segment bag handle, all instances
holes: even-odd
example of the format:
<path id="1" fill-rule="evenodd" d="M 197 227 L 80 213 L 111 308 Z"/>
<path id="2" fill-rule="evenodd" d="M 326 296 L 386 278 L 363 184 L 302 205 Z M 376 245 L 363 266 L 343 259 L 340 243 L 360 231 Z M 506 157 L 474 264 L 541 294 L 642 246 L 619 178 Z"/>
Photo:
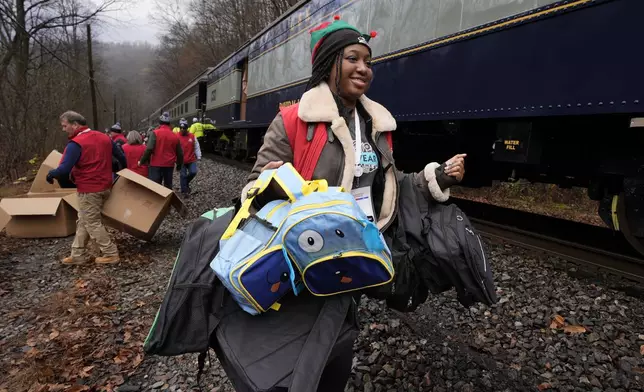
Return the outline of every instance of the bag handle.
<path id="1" fill-rule="evenodd" d="M 339 336 L 351 305 L 353 298 L 351 295 L 340 295 L 326 300 L 302 348 L 293 370 L 293 375 L 291 384 L 288 390 L 291 392 L 314 392 L 316 391 L 326 364 Z M 327 343 L 322 346 L 322 342 Z"/>
<path id="2" fill-rule="evenodd" d="M 253 185 L 247 192 L 247 197 L 241 205 L 237 213 L 220 239 L 225 240 L 230 239 L 238 228 L 242 221 L 250 216 L 250 208 L 256 196 L 262 193 L 268 186 L 274 177 L 276 172 L 274 169 L 264 171 L 258 178 Z"/>
<path id="3" fill-rule="evenodd" d="M 320 179 L 322 180 L 317 180 L 307 181 L 302 190 L 303 194 L 303 195 L 307 195 L 313 192 L 327 192 L 328 190 L 328 182 L 324 179 Z"/>
<path id="4" fill-rule="evenodd" d="M 286 163 L 276 169 L 265 170 L 260 175 L 248 192 L 247 197 L 242 204 L 238 212 L 223 235 L 221 239 L 226 240 L 230 238 L 238 228 L 242 221 L 250 216 L 250 209 L 255 197 L 264 192 L 274 180 L 286 195 L 291 203 L 304 195 L 307 188 L 307 183 L 294 168 L 291 163 Z"/>

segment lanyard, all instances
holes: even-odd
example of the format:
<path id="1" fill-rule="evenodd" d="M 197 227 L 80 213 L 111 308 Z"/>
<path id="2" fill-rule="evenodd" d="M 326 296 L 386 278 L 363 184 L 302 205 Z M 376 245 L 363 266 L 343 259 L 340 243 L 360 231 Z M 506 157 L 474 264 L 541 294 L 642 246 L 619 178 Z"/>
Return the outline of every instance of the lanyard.
<path id="1" fill-rule="evenodd" d="M 357 107 L 354 111 L 355 115 L 354 125 L 355 131 L 355 165 L 354 172 L 356 177 L 360 177 L 363 173 L 363 169 L 360 165 L 361 161 L 362 150 L 361 133 L 360 120 L 357 111 Z"/>

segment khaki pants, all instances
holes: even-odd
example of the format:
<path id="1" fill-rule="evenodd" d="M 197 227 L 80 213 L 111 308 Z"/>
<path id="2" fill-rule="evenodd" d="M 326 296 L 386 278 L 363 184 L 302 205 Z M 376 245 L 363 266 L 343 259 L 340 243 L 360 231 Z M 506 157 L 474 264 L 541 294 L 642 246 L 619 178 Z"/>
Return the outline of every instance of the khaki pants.
<path id="1" fill-rule="evenodd" d="M 110 190 L 96 193 L 78 193 L 80 211 L 78 213 L 76 235 L 72 245 L 72 257 L 77 258 L 87 257 L 87 251 L 86 247 L 90 237 L 98 244 L 104 257 L 117 256 L 118 252 L 116 245 L 112 240 L 102 223 L 101 212 L 103 205 L 110 194 Z"/>

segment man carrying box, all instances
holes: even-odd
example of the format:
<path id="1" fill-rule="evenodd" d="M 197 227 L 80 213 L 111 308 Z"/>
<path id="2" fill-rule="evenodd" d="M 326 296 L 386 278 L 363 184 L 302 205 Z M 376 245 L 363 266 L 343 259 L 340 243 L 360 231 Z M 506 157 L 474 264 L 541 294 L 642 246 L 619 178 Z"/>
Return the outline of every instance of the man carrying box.
<path id="1" fill-rule="evenodd" d="M 102 251 L 102 257 L 96 257 L 95 262 L 101 264 L 119 263 L 118 249 L 102 223 L 101 214 L 102 208 L 109 195 L 112 184 L 112 158 L 113 154 L 122 164 L 123 168 L 127 166 L 123 154 L 106 134 L 89 129 L 83 116 L 73 111 L 67 111 L 60 116 L 61 125 L 70 140 L 65 150 L 61 164 L 55 169 L 50 171 L 47 176 L 47 181 L 52 184 L 54 178 L 66 177 L 70 174 L 77 187 L 79 206 L 76 234 L 72 247 L 71 255 L 63 260 L 63 264 L 83 264 L 88 261 L 86 247 L 90 237 L 96 241 Z"/>

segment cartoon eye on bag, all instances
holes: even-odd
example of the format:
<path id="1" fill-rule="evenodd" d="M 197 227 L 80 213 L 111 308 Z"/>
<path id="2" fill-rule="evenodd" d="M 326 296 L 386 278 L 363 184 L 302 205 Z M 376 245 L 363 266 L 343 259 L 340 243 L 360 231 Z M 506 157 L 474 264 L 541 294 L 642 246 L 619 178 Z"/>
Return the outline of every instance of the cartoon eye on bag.
<path id="1" fill-rule="evenodd" d="M 280 288 L 281 284 L 285 284 L 289 282 L 289 276 L 288 272 L 284 271 L 279 271 L 269 270 L 267 273 L 266 280 L 270 287 L 270 291 L 274 293 L 278 292 Z"/>
<path id="2" fill-rule="evenodd" d="M 317 232 L 313 230 L 306 230 L 302 232 L 298 238 L 298 244 L 302 250 L 308 253 L 312 253 L 319 252 L 323 248 L 324 244 L 324 240 L 322 236 Z"/>

